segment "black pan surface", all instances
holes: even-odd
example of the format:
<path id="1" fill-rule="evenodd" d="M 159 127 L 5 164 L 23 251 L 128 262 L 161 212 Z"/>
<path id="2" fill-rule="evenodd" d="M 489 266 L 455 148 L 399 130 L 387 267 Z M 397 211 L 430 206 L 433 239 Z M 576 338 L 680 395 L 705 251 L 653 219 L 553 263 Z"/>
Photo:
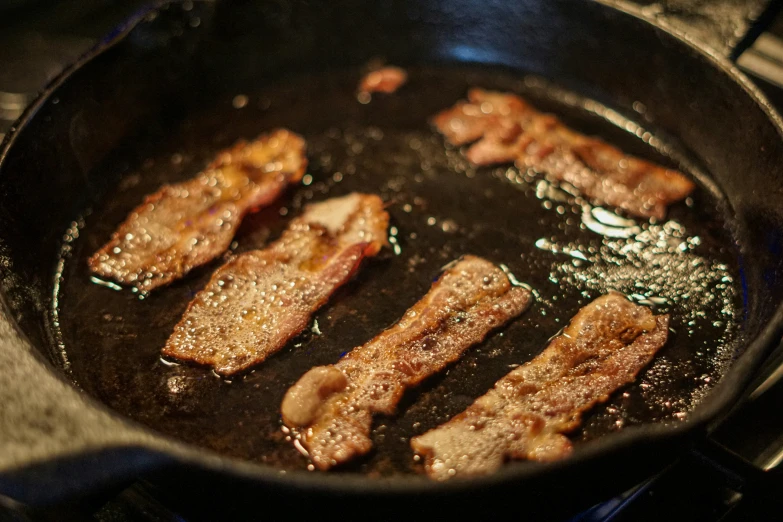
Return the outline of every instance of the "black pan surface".
<path id="1" fill-rule="evenodd" d="M 741 270 L 718 195 L 703 186 L 658 224 L 628 217 L 607 208 L 595 207 L 534 172 L 520 172 L 512 166 L 474 169 L 427 124 L 430 116 L 460 99 L 471 85 L 518 92 L 586 133 L 598 135 L 637 154 L 707 179 L 681 144 L 637 123 L 645 114 L 624 115 L 523 72 L 484 67 L 411 67 L 409 82 L 393 95 L 376 95 L 369 104 L 359 103 L 354 89 L 363 71 L 357 68 L 276 78 L 249 92 L 239 92 L 176 124 L 152 126 L 138 142 L 102 163 L 98 177 L 123 178 L 66 232 L 52 315 L 65 367 L 78 385 L 111 408 L 158 431 L 217 452 L 286 469 L 305 468 L 308 464 L 281 430 L 279 406 L 286 389 L 312 366 L 332 363 L 397 320 L 426 291 L 444 264 L 464 254 L 477 254 L 502 264 L 536 291 L 536 303 L 523 317 L 469 352 L 462 360 L 405 397 L 397 416 L 377 419 L 373 433 L 375 451 L 343 469 L 384 475 L 421 472 L 408 444 L 410 438 L 442 423 L 462 410 L 512 368 L 533 358 L 580 307 L 607 290 L 618 290 L 672 318 L 671 340 L 636 383 L 616 393 L 607 404 L 593 410 L 573 437 L 579 445 L 630 425 L 681 422 L 723 374 L 732 356 L 742 324 Z M 355 191 L 378 193 L 390 204 L 392 246 L 380 258 L 366 262 L 359 275 L 314 316 L 310 329 L 251 373 L 225 381 L 206 369 L 160 359 L 160 350 L 186 306 L 217 266 L 232 255 L 270 243 L 304 204 Z M 178 282 L 144 297 L 91 276 L 86 261 L 131 209 L 162 183 L 192 177 L 220 148 L 279 126 L 287 127 L 307 137 L 310 166 L 303 183 L 271 208 L 245 219 L 230 253 Z"/>

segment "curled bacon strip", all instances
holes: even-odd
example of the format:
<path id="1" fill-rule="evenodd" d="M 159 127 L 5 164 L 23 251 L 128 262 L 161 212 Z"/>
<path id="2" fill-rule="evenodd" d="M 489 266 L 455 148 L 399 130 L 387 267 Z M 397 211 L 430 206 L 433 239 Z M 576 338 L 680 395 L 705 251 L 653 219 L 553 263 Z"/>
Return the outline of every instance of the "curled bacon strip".
<path id="1" fill-rule="evenodd" d="M 376 255 L 387 240 L 388 216 L 379 197 L 357 193 L 308 206 L 300 217 L 293 220 L 280 239 L 265 249 L 247 252 L 219 268 L 202 291 L 195 296 L 162 351 L 163 355 L 210 366 L 220 375 L 231 375 L 261 362 L 284 346 L 286 342 L 306 327 L 313 312 L 323 305 L 334 291 L 354 274 L 363 258 Z"/>
<path id="2" fill-rule="evenodd" d="M 392 414 L 406 389 L 414 386 L 458 359 L 467 348 L 482 341 L 488 333 L 524 311 L 530 303 L 530 291 L 512 286 L 504 272 L 486 260 L 467 255 L 446 271 L 419 302 L 409 309 L 399 322 L 364 345 L 355 349 L 335 364 L 311 369 L 287 392 L 281 407 L 284 422 L 291 428 L 299 428 L 301 440 L 314 464 L 321 469 L 326 469 L 369 451 L 373 445 L 369 436 L 373 413 Z"/>
<path id="3" fill-rule="evenodd" d="M 598 139 L 585 136 L 568 128 L 552 115 L 539 112 L 519 96 L 474 88 L 469 91 L 468 101 L 461 101 L 433 117 L 433 124 L 453 145 L 462 145 L 474 142 L 464 155 L 475 165 L 485 165 L 513 162 L 520 168 L 531 167 L 546 173 L 557 180 L 569 183 L 593 200 L 621 208 L 637 216 L 663 219 L 668 205 L 684 198 L 694 189 L 694 184 L 681 173 L 629 155 Z"/>
<path id="4" fill-rule="evenodd" d="M 649 309 L 633 304 L 620 294 L 614 292 L 597 299 L 580 310 L 563 333 L 556 337 L 543 352 L 529 362 L 515 369 L 496 383 L 493 389 L 478 399 L 465 411 L 444 424 L 411 440 L 411 447 L 426 458 L 426 471 L 433 479 L 444 480 L 456 475 L 465 476 L 490 473 L 500 467 L 505 459 L 555 460 L 569 455 L 573 446 L 564 434 L 573 430 L 581 424 L 581 414 L 598 403 L 603 402 L 618 388 L 633 381 L 640 370 L 647 365 L 667 340 L 669 315 L 654 316 Z"/>
<path id="5" fill-rule="evenodd" d="M 134 209 L 113 234 L 109 242 L 97 251 L 87 262 L 94 273 L 135 287 L 146 292 L 182 277 L 193 268 L 212 260 L 227 249 L 243 216 L 274 201 L 287 186 L 300 180 L 306 170 L 305 143 L 301 137 L 285 129 L 280 129 L 249 142 L 241 142 L 220 154 L 206 169 L 191 180 L 163 187 L 147 197 L 141 205 Z"/>
<path id="6" fill-rule="evenodd" d="M 360 82 L 358 91 L 361 93 L 375 93 L 373 92 L 393 93 L 407 81 L 407 72 L 399 67 L 387 66 L 371 72 L 364 76 Z"/>

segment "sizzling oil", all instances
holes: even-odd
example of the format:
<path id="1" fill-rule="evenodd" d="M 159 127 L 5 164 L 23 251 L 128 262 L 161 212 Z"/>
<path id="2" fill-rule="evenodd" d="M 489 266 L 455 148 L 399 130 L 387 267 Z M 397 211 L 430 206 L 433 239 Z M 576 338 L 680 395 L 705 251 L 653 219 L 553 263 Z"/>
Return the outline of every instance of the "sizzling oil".
<path id="1" fill-rule="evenodd" d="M 538 299 L 526 314 L 472 350 L 447 370 L 405 396 L 397 416 L 378 418 L 373 431 L 375 451 L 343 470 L 385 475 L 421 471 L 408 445 L 410 437 L 431 429 L 465 408 L 510 369 L 533 358 L 585 303 L 612 288 L 660 312 L 672 313 L 670 341 L 638 380 L 592 411 L 573 437 L 578 445 L 633 424 L 682 421 L 716 382 L 730 362 L 741 327 L 740 271 L 718 197 L 702 186 L 685 202 L 673 206 L 663 223 L 644 222 L 592 204 L 535 174 L 506 167 L 475 169 L 428 127 L 427 118 L 463 97 L 470 85 L 517 91 L 581 131 L 601 136 L 635 154 L 686 170 L 709 186 L 709 182 L 677 144 L 596 103 L 546 85 L 539 80 L 478 68 L 410 69 L 410 81 L 393 96 L 377 95 L 366 105 L 354 97 L 360 71 L 334 72 L 287 79 L 218 101 L 213 109 L 189 117 L 174 128 L 153 128 L 127 151 L 118 151 L 105 166 L 106 176 L 122 175 L 113 191 L 68 230 L 55 282 L 54 335 L 71 376 L 80 387 L 119 412 L 158 431 L 217 452 L 286 469 L 306 469 L 308 465 L 281 428 L 279 406 L 286 389 L 311 367 L 332 363 L 394 322 L 426 292 L 443 265 L 466 253 L 482 256 L 505 266 L 519 280 L 532 286 Z M 225 381 L 207 369 L 161 360 L 160 350 L 190 300 L 225 258 L 272 242 L 303 205 L 354 191 L 379 193 L 392 216 L 390 249 L 371 261 L 314 316 L 311 327 L 251 373 Z M 283 125 L 306 136 L 310 166 L 301 185 L 270 207 L 245 219 L 227 256 L 144 298 L 91 276 L 85 262 L 133 207 L 162 183 L 194 176 L 218 150 L 242 138 Z"/>

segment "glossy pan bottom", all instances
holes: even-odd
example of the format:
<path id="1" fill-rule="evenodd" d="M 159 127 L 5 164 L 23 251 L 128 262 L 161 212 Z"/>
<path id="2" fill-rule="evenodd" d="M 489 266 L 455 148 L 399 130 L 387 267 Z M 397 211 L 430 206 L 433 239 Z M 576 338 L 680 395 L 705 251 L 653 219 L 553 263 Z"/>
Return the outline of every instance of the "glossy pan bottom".
<path id="1" fill-rule="evenodd" d="M 118 412 L 163 433 L 223 454 L 287 469 L 307 468 L 307 462 L 282 433 L 278 407 L 287 388 L 312 366 L 332 363 L 397 320 L 427 289 L 443 265 L 465 253 L 477 254 L 507 266 L 519 280 L 533 286 L 538 298 L 528 312 L 404 398 L 396 417 L 378 417 L 373 433 L 375 451 L 341 470 L 384 475 L 421 472 L 408 445 L 410 438 L 440 424 L 462 410 L 513 367 L 534 357 L 582 305 L 611 288 L 673 316 L 670 341 L 635 384 L 617 392 L 608 403 L 593 410 L 573 437 L 577 446 L 634 424 L 682 421 L 721 377 L 735 353 L 743 320 L 741 270 L 719 193 L 709 189 L 709 179 L 680 143 L 637 122 L 656 107 L 638 107 L 638 113 L 622 114 L 525 74 L 491 67 L 411 67 L 409 82 L 393 95 L 375 95 L 368 105 L 359 102 L 354 91 L 362 70 L 346 69 L 274 79 L 250 92 L 237 92 L 184 119 L 150 125 L 134 147 L 113 152 L 95 175 L 120 181 L 67 231 L 57 274 L 51 332 L 68 373 L 77 385 Z M 91 277 L 85 262 L 133 207 L 162 183 L 187 178 L 199 171 L 218 149 L 281 125 L 305 135 L 311 165 L 303 184 L 273 206 L 244 220 L 230 255 L 270 243 L 305 203 L 355 191 L 378 193 L 390 204 L 392 248 L 364 265 L 358 276 L 315 314 L 311 327 L 272 358 L 245 375 L 224 381 L 207 369 L 160 360 L 160 349 L 190 300 L 224 259 L 194 271 L 187 278 L 142 299 L 127 289 L 119 290 Z M 652 223 L 597 208 L 547 182 L 544 176 L 506 166 L 474 169 L 429 126 L 427 118 L 463 97 L 471 85 L 519 92 L 581 131 L 600 136 L 632 153 L 684 170 L 703 182 L 690 199 L 671 208 L 666 221 Z"/>

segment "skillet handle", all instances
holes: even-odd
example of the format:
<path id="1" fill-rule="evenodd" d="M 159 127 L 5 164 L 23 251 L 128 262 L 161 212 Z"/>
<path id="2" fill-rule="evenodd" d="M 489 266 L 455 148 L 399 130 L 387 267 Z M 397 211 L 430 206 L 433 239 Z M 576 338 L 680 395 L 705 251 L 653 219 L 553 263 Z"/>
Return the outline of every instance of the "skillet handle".
<path id="1" fill-rule="evenodd" d="M 172 460 L 163 449 L 156 449 L 155 437 L 143 430 L 115 417 L 55 374 L 48 363 L 31 347 L 29 342 L 19 331 L 6 306 L 0 301 L 0 370 L 4 374 L 0 384 L 0 495 L 34 506 L 42 506 L 68 500 L 132 480 L 143 472 L 162 467 Z"/>
<path id="2" fill-rule="evenodd" d="M 661 25 L 669 26 L 705 43 L 719 53 L 735 61 L 758 37 L 775 17 L 781 5 L 780 0 L 711 0 L 706 2 L 702 0 L 634 0 L 634 4 L 644 4 L 643 13 Z"/>
<path id="3" fill-rule="evenodd" d="M 783 397 L 783 343 L 768 358 L 743 394 L 742 398 L 726 416 L 717 422 L 706 439 L 698 442 L 693 449 L 693 455 L 697 461 L 716 471 L 726 479 L 727 485 L 736 491 L 740 491 L 748 484 L 757 485 L 766 483 L 770 477 L 770 472 L 780 473 L 783 460 L 783 442 L 779 437 L 783 424 L 777 416 L 770 417 L 770 412 L 778 411 L 780 402 Z"/>

